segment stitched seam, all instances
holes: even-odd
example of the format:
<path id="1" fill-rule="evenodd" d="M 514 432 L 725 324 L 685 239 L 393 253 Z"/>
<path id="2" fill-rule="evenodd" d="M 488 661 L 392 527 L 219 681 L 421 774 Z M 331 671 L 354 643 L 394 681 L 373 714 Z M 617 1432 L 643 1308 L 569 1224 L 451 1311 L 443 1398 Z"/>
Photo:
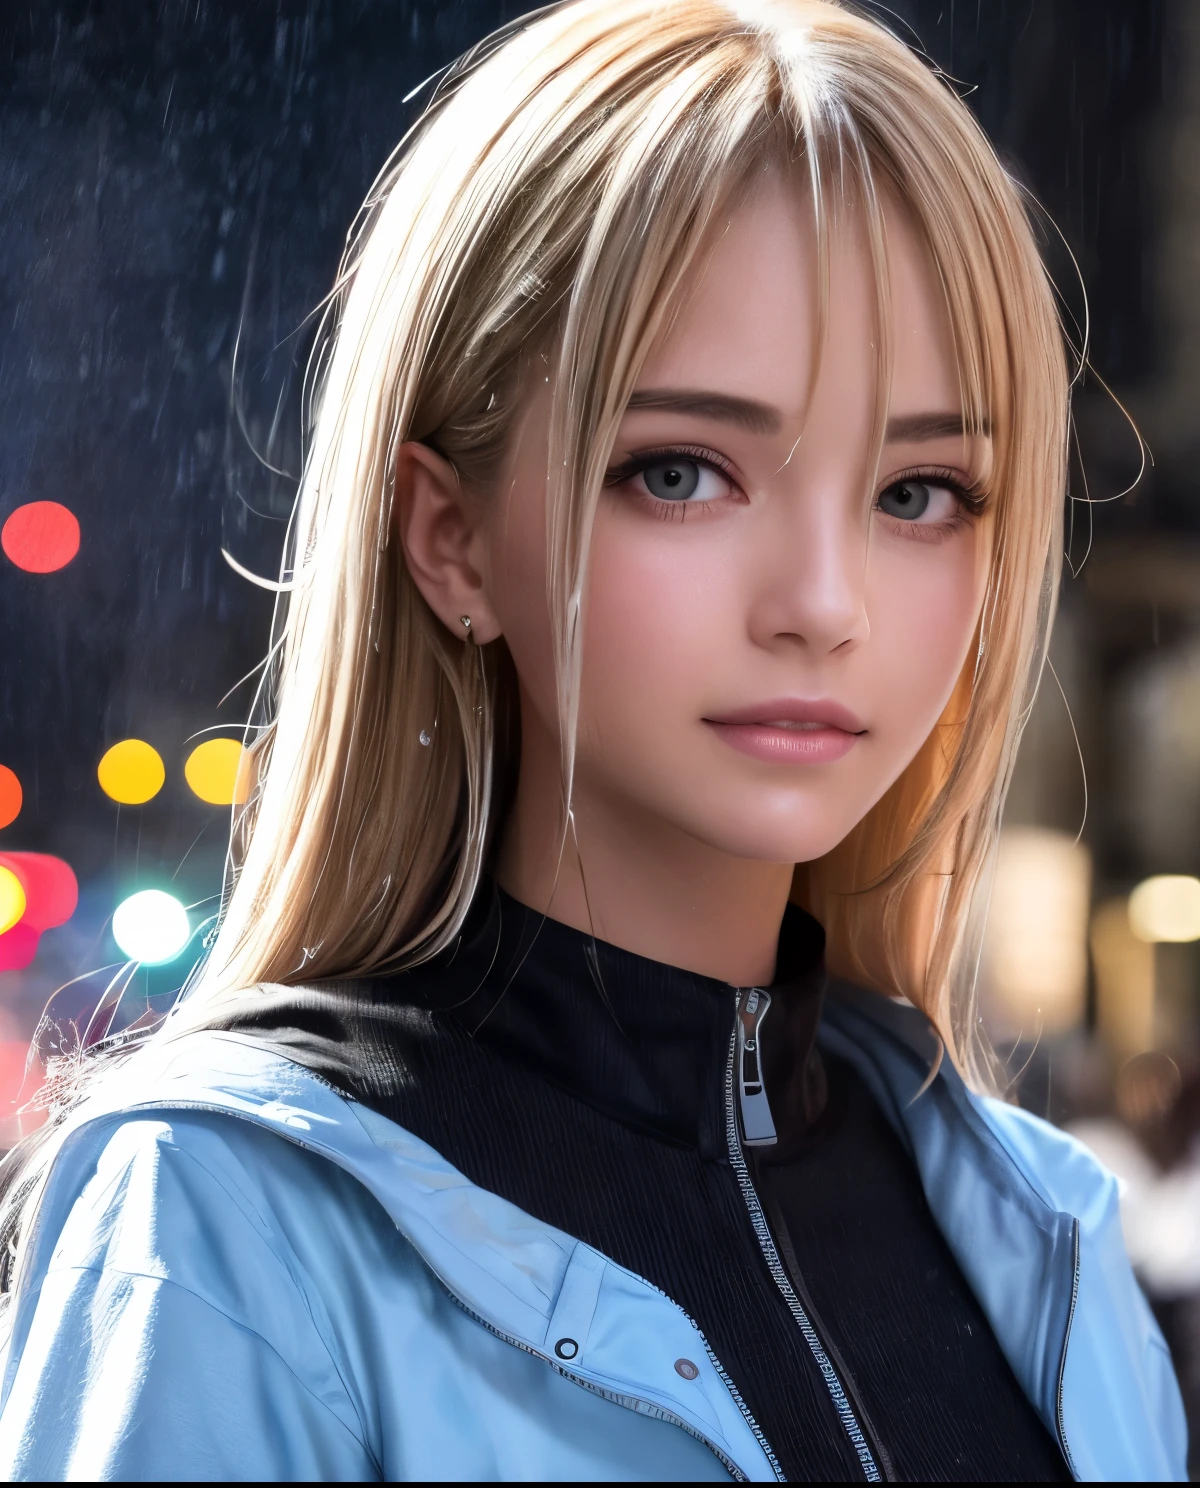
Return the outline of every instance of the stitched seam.
<path id="1" fill-rule="evenodd" d="M 347 1381 L 350 1369 L 343 1366 L 335 1339 L 330 1338 L 315 1313 L 303 1278 L 280 1251 L 270 1233 L 270 1227 L 266 1218 L 260 1215 L 247 1196 L 229 1187 L 221 1176 L 193 1153 L 175 1143 L 171 1143 L 171 1150 L 190 1162 L 225 1195 L 233 1206 L 245 1218 L 284 1273 L 292 1288 L 297 1294 L 314 1329 L 325 1348 L 331 1366 L 337 1374 L 348 1397 L 353 1405 L 353 1394 Z M 365 1429 L 361 1414 L 355 1406 L 355 1414 Z M 183 1289 L 182 1284 L 174 1282 Z"/>
<path id="2" fill-rule="evenodd" d="M 148 1281 L 159 1287 L 168 1288 L 190 1297 L 237 1329 L 253 1338 L 275 1357 L 306 1395 L 341 1427 L 364 1451 L 382 1475 L 382 1468 L 374 1452 L 365 1440 L 348 1426 L 312 1389 L 297 1372 L 286 1358 L 270 1341 L 247 1323 L 240 1320 L 208 1298 L 181 1283 L 149 1273 L 116 1266 L 102 1266 L 72 1265 L 55 1269 L 54 1274 L 71 1272 Z M 352 1412 L 358 1418 L 358 1413 L 339 1373 L 338 1378 Z"/>
<path id="3" fill-rule="evenodd" d="M 244 1195 L 229 1187 L 213 1169 L 199 1157 L 174 1141 L 165 1144 L 157 1133 L 154 1140 L 161 1150 L 168 1150 L 189 1162 L 206 1179 L 219 1189 L 247 1223 L 282 1271 L 291 1290 L 295 1293 L 324 1348 L 331 1368 L 337 1377 L 365 1438 L 366 1426 L 347 1380 L 348 1368 L 343 1368 L 338 1351 L 315 1315 L 307 1292 L 300 1278 L 272 1241 L 268 1224 Z M 261 1334 L 247 1324 L 242 1323 L 211 1301 L 174 1279 L 115 1265 L 97 1267 L 75 1264 L 55 1266 L 52 1259 L 46 1270 L 47 1275 L 67 1270 L 106 1271 L 165 1282 L 205 1303 L 232 1322 L 261 1338 Z M 110 1189 L 120 1184 L 120 1175 L 116 1175 Z M 165 1124 L 168 1135 L 172 1130 L 168 1120 Z M 154 1119 L 135 1115 L 134 1120 Z"/>

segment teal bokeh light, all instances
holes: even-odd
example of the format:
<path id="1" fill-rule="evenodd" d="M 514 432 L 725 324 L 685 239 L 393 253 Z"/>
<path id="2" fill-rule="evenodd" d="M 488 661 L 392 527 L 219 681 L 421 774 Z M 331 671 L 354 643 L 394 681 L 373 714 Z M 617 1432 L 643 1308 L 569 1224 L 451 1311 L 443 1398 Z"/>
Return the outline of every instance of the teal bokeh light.
<path id="1" fill-rule="evenodd" d="M 175 959 L 187 945 L 191 931 L 187 913 L 180 901 L 161 890 L 148 889 L 138 892 L 123 900 L 113 915 L 112 932 L 119 948 L 128 958 L 148 965 L 161 964 Z"/>

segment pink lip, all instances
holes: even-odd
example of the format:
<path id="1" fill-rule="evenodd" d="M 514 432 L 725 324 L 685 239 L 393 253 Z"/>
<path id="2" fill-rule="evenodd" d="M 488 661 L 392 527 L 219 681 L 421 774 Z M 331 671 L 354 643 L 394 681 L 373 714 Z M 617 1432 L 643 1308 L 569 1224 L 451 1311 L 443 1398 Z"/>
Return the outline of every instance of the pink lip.
<path id="1" fill-rule="evenodd" d="M 728 744 L 751 757 L 770 762 L 797 763 L 821 763 L 835 761 L 847 753 L 867 730 L 858 718 L 840 704 L 827 699 L 807 700 L 791 698 L 767 701 L 703 720 Z"/>

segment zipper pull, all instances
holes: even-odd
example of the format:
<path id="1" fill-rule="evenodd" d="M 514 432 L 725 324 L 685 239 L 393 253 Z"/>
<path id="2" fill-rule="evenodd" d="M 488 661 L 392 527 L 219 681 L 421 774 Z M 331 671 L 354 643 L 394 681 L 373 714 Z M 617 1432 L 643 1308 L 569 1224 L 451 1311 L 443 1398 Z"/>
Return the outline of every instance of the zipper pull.
<path id="1" fill-rule="evenodd" d="M 774 1145 L 778 1140 L 765 1088 L 761 1055 L 761 1028 L 771 1005 L 771 995 L 763 989 L 752 988 L 737 993 L 737 1067 L 743 1140 L 747 1146 Z"/>

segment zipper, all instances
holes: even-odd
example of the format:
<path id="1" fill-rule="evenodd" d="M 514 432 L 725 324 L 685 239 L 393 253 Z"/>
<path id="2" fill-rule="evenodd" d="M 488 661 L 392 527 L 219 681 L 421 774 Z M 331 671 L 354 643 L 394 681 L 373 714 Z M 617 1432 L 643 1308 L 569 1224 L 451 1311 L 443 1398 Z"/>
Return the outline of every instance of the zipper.
<path id="1" fill-rule="evenodd" d="M 1073 1221 L 1073 1276 L 1071 1297 L 1058 1374 L 1055 1423 L 1058 1442 L 1073 1478 L 1078 1481 L 1079 1475 L 1075 1467 L 1065 1433 L 1064 1414 L 1064 1385 L 1067 1354 L 1077 1302 L 1080 1272 L 1080 1235 L 1079 1220 Z"/>
<path id="2" fill-rule="evenodd" d="M 824 1380 L 836 1412 L 867 1481 L 880 1482 L 885 1480 L 835 1368 L 807 1313 L 801 1304 L 782 1264 L 750 1175 L 742 1147 L 735 1096 L 735 1067 L 740 1046 L 745 1038 L 742 1016 L 743 1010 L 749 1012 L 749 998 L 754 992 L 763 997 L 763 989 L 749 989 L 743 1003 L 743 990 L 736 991 L 736 1019 L 730 1042 L 726 1073 L 726 1133 L 730 1160 L 759 1245 L 770 1272 L 797 1323 Z"/>
<path id="3" fill-rule="evenodd" d="M 765 1207 L 766 1218 L 773 1231 L 782 1262 L 799 1300 L 818 1336 L 823 1338 L 825 1349 L 842 1382 L 852 1409 L 857 1415 L 864 1435 L 872 1447 L 884 1480 L 890 1482 L 897 1480 L 893 1463 L 865 1407 L 853 1376 L 831 1339 L 831 1334 L 825 1327 L 808 1293 L 785 1219 L 778 1206 L 768 1203 Z"/>
<path id="4" fill-rule="evenodd" d="M 777 1142 L 777 1134 L 765 1089 L 761 1051 L 762 1025 L 771 1007 L 771 994 L 763 989 L 750 988 L 744 1004 L 739 994 L 737 1018 L 737 1074 L 742 1122 L 742 1135 L 746 1146 L 773 1145 Z"/>

